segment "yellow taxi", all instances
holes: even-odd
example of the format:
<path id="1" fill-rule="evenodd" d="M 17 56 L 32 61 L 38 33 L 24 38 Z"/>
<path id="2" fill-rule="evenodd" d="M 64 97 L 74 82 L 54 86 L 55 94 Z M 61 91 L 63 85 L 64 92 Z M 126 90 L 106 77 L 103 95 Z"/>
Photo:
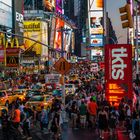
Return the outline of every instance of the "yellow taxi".
<path id="1" fill-rule="evenodd" d="M 15 101 L 24 101 L 25 100 L 26 92 L 25 90 L 18 89 L 14 91 L 14 95 Z"/>
<path id="2" fill-rule="evenodd" d="M 0 117 L 2 117 L 2 110 L 5 110 L 8 114 L 8 108 L 5 106 L 0 105 Z"/>
<path id="3" fill-rule="evenodd" d="M 40 112 L 41 111 L 41 107 L 44 106 L 45 109 L 50 108 L 52 107 L 53 99 L 53 97 L 49 95 L 38 95 L 31 97 L 27 103 L 26 101 L 25 107 L 32 109 L 33 109 L 33 106 L 35 106 L 37 111 Z"/>
<path id="4" fill-rule="evenodd" d="M 5 106 L 8 107 L 9 105 L 10 104 L 15 101 L 15 97 L 13 96 L 13 92 L 11 91 L 2 90 L 1 92 L 0 90 L 0 104 Z"/>

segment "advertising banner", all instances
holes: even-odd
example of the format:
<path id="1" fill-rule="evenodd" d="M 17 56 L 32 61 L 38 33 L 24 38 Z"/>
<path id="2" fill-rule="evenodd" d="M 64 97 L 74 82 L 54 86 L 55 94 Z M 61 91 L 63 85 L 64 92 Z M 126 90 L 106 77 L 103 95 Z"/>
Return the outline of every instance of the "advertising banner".
<path id="1" fill-rule="evenodd" d="M 103 0 L 89 0 L 89 10 L 103 10 Z"/>
<path id="2" fill-rule="evenodd" d="M 40 43 L 42 38 L 41 29 L 41 22 L 39 21 L 24 21 L 24 36 L 27 37 L 28 37 L 37 41 L 40 41 Z M 25 50 L 26 50 L 31 47 L 34 46 L 33 49 L 34 47 L 34 51 L 36 51 L 36 54 L 41 55 L 41 45 L 36 43 L 36 42 L 33 41 L 28 39 L 24 39 L 24 44 Z"/>
<path id="3" fill-rule="evenodd" d="M 63 14 L 62 13 L 62 0 L 56 0 L 56 12 Z"/>
<path id="4" fill-rule="evenodd" d="M 55 0 L 44 0 L 43 3 L 44 3 L 44 7 L 46 11 L 54 11 L 55 5 Z"/>
<path id="5" fill-rule="evenodd" d="M 19 48 L 6 48 L 6 66 L 9 67 L 18 67 L 19 63 Z"/>
<path id="6" fill-rule="evenodd" d="M 62 41 L 61 38 L 61 30 L 60 32 L 61 28 L 65 27 L 64 26 L 64 21 L 62 19 L 58 18 L 56 18 L 56 23 L 55 34 L 54 45 L 54 49 L 59 50 L 61 50 Z"/>
<path id="7" fill-rule="evenodd" d="M 3 19 L 1 20 L 0 21 L 0 25 L 6 26 L 7 27 L 12 28 L 12 0 L 0 0 L 0 19 Z"/>
<path id="8" fill-rule="evenodd" d="M 92 49 L 91 52 L 91 56 L 102 56 L 103 54 L 103 50 L 97 49 Z"/>
<path id="9" fill-rule="evenodd" d="M 93 34 L 103 34 L 103 27 L 101 23 L 101 20 L 103 16 L 103 11 L 93 11 L 95 12 L 91 12 L 90 19 L 90 32 L 91 36 Z"/>
<path id="10" fill-rule="evenodd" d="M 90 40 L 91 42 L 90 43 L 91 45 L 90 46 L 96 47 L 103 46 L 103 35 L 91 35 Z"/>
<path id="11" fill-rule="evenodd" d="M 115 45 L 106 45 L 105 48 L 105 69 L 106 93 L 106 97 L 110 103 L 114 102 L 117 106 L 118 105 L 121 99 L 125 97 L 125 98 L 132 99 L 132 92 L 133 94 L 132 87 L 132 45 L 124 44 L 117 44 Z"/>
<path id="12" fill-rule="evenodd" d="M 68 52 L 69 51 L 70 51 L 71 42 L 72 36 L 72 31 L 71 27 L 66 24 L 65 24 L 64 28 L 66 29 L 70 29 L 68 30 L 70 31 L 64 32 L 64 50 Z"/>
<path id="13" fill-rule="evenodd" d="M 14 14 L 13 18 L 14 24 L 13 23 L 14 27 L 13 25 L 14 31 L 14 33 L 19 35 L 23 36 L 23 10 L 24 4 L 23 0 L 14 0 L 13 3 L 13 14 Z M 23 38 L 19 38 L 18 41 L 19 39 L 19 45 L 23 45 Z"/>

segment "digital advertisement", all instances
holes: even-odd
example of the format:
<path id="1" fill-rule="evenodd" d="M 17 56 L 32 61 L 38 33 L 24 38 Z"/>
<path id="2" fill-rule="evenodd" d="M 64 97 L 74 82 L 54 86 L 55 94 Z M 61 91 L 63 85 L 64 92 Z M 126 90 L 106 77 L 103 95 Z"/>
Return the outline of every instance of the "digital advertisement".
<path id="1" fill-rule="evenodd" d="M 62 19 L 58 18 L 56 18 L 56 26 L 55 30 L 56 28 L 55 34 L 54 45 L 54 49 L 59 50 L 61 50 L 62 41 L 61 36 L 61 28 L 65 27 L 64 26 L 64 21 Z"/>
<path id="2" fill-rule="evenodd" d="M 89 9 L 92 10 L 103 10 L 103 0 L 89 0 Z"/>
<path id="3" fill-rule="evenodd" d="M 103 12 L 101 11 L 93 11 L 95 12 L 91 12 L 90 15 L 90 32 L 91 36 L 93 34 L 103 34 L 103 27 L 101 23 L 101 19 L 103 18 Z"/>
<path id="4" fill-rule="evenodd" d="M 44 3 L 45 10 L 50 11 L 54 11 L 55 5 L 55 0 L 45 0 L 43 1 Z"/>
<path id="5" fill-rule="evenodd" d="M 90 40 L 91 42 L 90 43 L 91 45 L 90 46 L 96 47 L 103 46 L 103 35 L 91 35 Z"/>
<path id="6" fill-rule="evenodd" d="M 132 87 L 132 45 L 124 44 L 120 44 L 118 45 L 106 45 L 105 48 L 105 69 L 106 93 L 106 98 L 111 102 L 115 102 L 116 104 L 117 105 L 123 97 L 127 97 L 128 99 L 132 99 L 132 92 L 133 94 Z"/>
<path id="7" fill-rule="evenodd" d="M 62 14 L 62 0 L 56 0 L 56 12 L 58 12 Z"/>

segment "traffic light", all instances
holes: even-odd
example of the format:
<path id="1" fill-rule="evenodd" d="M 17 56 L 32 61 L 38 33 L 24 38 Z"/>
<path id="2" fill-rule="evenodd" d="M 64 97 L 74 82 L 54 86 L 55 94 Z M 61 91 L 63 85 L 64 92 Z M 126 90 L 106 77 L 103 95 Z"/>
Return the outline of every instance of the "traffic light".
<path id="1" fill-rule="evenodd" d="M 127 4 L 123 7 L 119 8 L 119 10 L 121 15 L 120 18 L 121 16 L 122 26 L 124 28 L 129 28 L 127 27 L 132 28 L 133 28 L 133 21 L 130 9 L 130 4 Z"/>

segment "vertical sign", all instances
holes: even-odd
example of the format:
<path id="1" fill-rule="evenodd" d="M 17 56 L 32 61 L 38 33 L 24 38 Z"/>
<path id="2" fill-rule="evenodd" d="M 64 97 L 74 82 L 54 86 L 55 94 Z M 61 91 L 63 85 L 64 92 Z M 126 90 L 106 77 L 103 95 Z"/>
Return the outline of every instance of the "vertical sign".
<path id="1" fill-rule="evenodd" d="M 24 6 L 23 8 L 24 5 L 23 0 L 13 0 L 13 22 L 14 20 L 13 25 L 14 33 L 19 35 L 23 36 L 23 27 L 24 29 L 23 24 L 23 18 Z M 19 45 L 23 45 L 23 38 L 19 38 Z"/>
<path id="2" fill-rule="evenodd" d="M 121 99 L 125 97 L 129 99 L 132 99 L 132 45 L 122 44 L 118 44 L 113 45 L 106 45 L 105 48 L 105 72 L 106 90 L 106 97 L 110 103 L 114 102 L 117 106 L 118 105 Z"/>

